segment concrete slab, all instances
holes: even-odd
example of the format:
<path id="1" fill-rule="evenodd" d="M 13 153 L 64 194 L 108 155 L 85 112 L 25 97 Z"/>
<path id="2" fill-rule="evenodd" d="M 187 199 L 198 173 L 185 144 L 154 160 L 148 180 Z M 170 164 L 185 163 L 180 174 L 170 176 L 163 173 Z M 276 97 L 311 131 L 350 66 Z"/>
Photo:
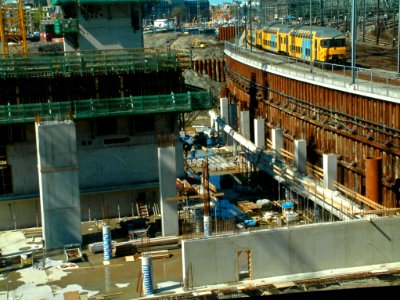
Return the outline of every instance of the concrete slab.
<path id="1" fill-rule="evenodd" d="M 25 238 L 23 231 L 6 231 L 4 232 L 0 232 L 0 251 L 2 254 L 2 256 L 10 256 L 22 253 L 40 250 L 42 249 L 42 237 L 29 238 L 29 239 Z"/>

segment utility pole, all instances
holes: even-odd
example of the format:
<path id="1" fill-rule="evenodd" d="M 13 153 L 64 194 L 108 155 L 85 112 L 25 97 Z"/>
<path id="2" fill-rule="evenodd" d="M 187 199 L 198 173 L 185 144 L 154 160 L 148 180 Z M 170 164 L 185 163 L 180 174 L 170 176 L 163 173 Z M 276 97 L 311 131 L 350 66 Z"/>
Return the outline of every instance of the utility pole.
<path id="1" fill-rule="evenodd" d="M 398 29 L 397 46 L 397 73 L 400 74 L 400 2 L 399 0 L 398 15 Z"/>
<path id="2" fill-rule="evenodd" d="M 357 20 L 356 11 L 356 0 L 352 0 L 352 20 L 351 37 L 351 41 L 352 47 L 351 52 L 352 60 L 351 58 L 352 77 L 352 84 L 355 84 L 355 80 L 356 62 L 356 18 Z"/>
<path id="3" fill-rule="evenodd" d="M 252 4 L 251 0 L 249 0 L 249 11 L 250 9 L 249 15 L 250 29 L 251 37 L 250 50 L 252 51 L 253 38 L 252 23 Z"/>

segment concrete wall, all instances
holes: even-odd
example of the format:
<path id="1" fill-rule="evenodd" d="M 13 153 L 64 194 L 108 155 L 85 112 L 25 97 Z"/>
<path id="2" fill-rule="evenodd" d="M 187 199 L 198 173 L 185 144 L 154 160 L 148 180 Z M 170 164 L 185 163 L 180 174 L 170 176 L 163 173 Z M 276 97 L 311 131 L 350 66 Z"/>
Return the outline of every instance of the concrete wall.
<path id="1" fill-rule="evenodd" d="M 146 193 L 146 199 L 152 207 L 155 198 L 159 205 L 158 163 L 156 137 L 159 132 L 166 132 L 173 130 L 172 115 L 165 114 L 155 116 L 155 132 L 139 132 L 126 117 L 117 118 L 117 134 L 103 136 L 94 134 L 93 129 L 94 120 L 81 120 L 76 123 L 76 137 L 77 157 L 79 169 L 79 186 L 82 193 L 81 198 L 82 220 L 89 220 L 88 211 L 90 206 L 92 219 L 99 219 L 103 217 L 102 205 L 108 203 L 108 217 L 118 217 L 118 202 L 120 202 L 120 216 L 132 216 L 132 201 L 134 205 L 134 211 L 136 215 L 136 203 L 139 193 Z M 11 165 L 13 189 L 13 194 L 0 195 L 0 230 L 6 230 L 14 227 L 14 221 L 10 219 L 10 205 L 15 212 L 17 228 L 23 228 L 41 225 L 41 213 L 36 211 L 36 203 L 39 198 L 35 128 L 33 124 L 25 127 L 26 141 L 7 145 L 7 161 Z M 104 141 L 119 137 L 128 138 L 128 142 L 111 144 Z M 180 176 L 183 171 L 183 159 L 179 159 L 176 166 Z M 183 157 L 181 143 L 177 143 L 177 157 Z"/>
<path id="2" fill-rule="evenodd" d="M 187 275 L 190 269 L 194 270 L 192 279 L 189 275 L 190 285 L 197 287 L 205 285 L 238 282 L 238 271 L 237 250 L 251 250 L 252 279 L 256 279 L 279 276 L 369 265 L 396 262 L 400 262 L 400 233 L 398 229 L 400 225 L 400 218 L 387 218 L 370 221 L 360 220 L 349 222 L 340 222 L 297 228 L 282 228 L 273 230 L 247 233 L 241 235 L 217 237 L 207 239 L 187 240 L 182 240 L 182 252 L 183 282 L 186 282 Z"/>
<path id="3" fill-rule="evenodd" d="M 79 166 L 79 180 L 81 188 L 85 188 L 102 187 L 116 185 L 125 185 L 137 182 L 158 181 L 157 148 L 156 144 L 138 145 L 104 145 L 102 137 L 91 138 L 92 146 L 79 146 L 77 155 Z M 13 144 L 7 147 L 8 161 L 12 168 L 13 190 L 14 194 L 23 194 L 38 193 L 37 161 L 35 144 L 27 142 Z M 153 136 L 148 141 L 154 141 Z"/>
<path id="4" fill-rule="evenodd" d="M 82 149 L 78 154 L 80 182 L 81 188 L 96 187 L 100 187 L 131 184 L 137 182 L 158 181 L 157 153 L 157 149 L 156 145 L 141 145 L 139 146 L 133 146 L 129 147 L 125 146 L 105 147 L 97 149 Z"/>
<path id="5" fill-rule="evenodd" d="M 78 50 L 94 50 L 136 48 L 143 48 L 143 36 L 141 28 L 141 21 L 142 19 L 139 5 L 132 8 L 129 3 L 115 4 L 109 5 L 98 5 L 98 14 L 91 14 L 90 17 L 83 15 L 81 11 L 78 8 L 79 33 L 78 38 L 79 48 L 75 48 L 73 44 L 65 42 L 65 51 Z M 131 16 L 133 11 L 137 17 L 136 19 L 139 24 L 140 28 L 135 30 L 135 28 L 132 24 Z"/>
<path id="6" fill-rule="evenodd" d="M 158 182 L 158 173 L 156 136 L 158 132 L 169 130 L 170 119 L 166 117 L 157 117 L 155 122 L 156 132 L 137 133 L 127 125 L 130 123 L 123 118 L 118 119 L 118 127 L 122 126 L 115 135 L 101 136 L 93 136 L 90 121 L 80 121 L 76 123 L 77 149 L 77 155 L 79 167 L 79 181 L 81 189 L 99 187 L 104 188 L 108 186 L 127 185 L 139 182 Z M 36 143 L 34 135 L 34 126 L 28 125 L 26 131 L 27 141 L 7 145 L 7 162 L 11 165 L 14 194 L 38 194 L 37 160 L 36 155 Z M 105 140 L 121 137 L 129 139 L 129 141 L 122 143 L 107 144 Z M 183 167 L 182 165 L 179 169 L 181 175 Z M 179 161 L 183 164 L 183 160 Z"/>
<path id="7" fill-rule="evenodd" d="M 149 209 L 153 209 L 155 203 L 157 204 L 157 208 L 160 209 L 159 193 L 158 182 L 156 187 L 150 188 L 143 188 L 139 187 L 121 191 L 89 193 L 80 195 L 81 209 L 81 220 L 86 221 L 95 219 L 100 220 L 105 216 L 109 218 L 126 217 L 131 217 L 133 208 L 133 215 L 138 216 L 136 204 L 138 200 L 144 193 Z M 18 200 L 0 201 L 0 230 L 8 230 L 17 229 L 40 226 L 42 225 L 41 219 L 40 202 L 39 198 L 35 198 L 28 200 Z"/>
<path id="8" fill-rule="evenodd" d="M 145 193 L 145 197 L 149 210 L 152 210 L 155 202 L 160 209 L 159 193 L 158 186 L 153 188 L 123 191 L 117 191 L 109 193 L 98 193 L 83 195 L 81 195 L 81 217 L 82 221 L 87 221 L 96 219 L 99 220 L 105 218 L 128 217 L 132 217 L 132 212 L 134 216 L 138 216 L 138 213 L 136 205 L 139 198 L 139 193 L 141 197 Z"/>
<path id="9" fill-rule="evenodd" d="M 34 193 L 38 194 L 38 179 L 37 166 L 36 141 L 27 142 L 16 143 L 7 146 L 7 161 L 11 168 L 13 183 L 13 192 L 17 194 L 27 194 Z"/>
<path id="10" fill-rule="evenodd" d="M 40 202 L 39 198 L 32 200 L 28 200 L 8 201 L 0 202 L 0 230 L 10 230 L 31 227 L 41 226 L 41 221 Z"/>

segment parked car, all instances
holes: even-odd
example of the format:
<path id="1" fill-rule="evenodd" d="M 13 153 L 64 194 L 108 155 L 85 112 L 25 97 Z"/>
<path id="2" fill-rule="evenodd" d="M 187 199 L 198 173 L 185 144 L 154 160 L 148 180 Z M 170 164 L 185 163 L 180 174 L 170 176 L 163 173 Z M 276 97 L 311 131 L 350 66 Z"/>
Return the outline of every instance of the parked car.
<path id="1" fill-rule="evenodd" d="M 31 34 L 30 33 L 27 37 L 27 41 L 28 40 L 32 42 L 38 42 L 40 39 L 40 32 L 35 32 Z"/>

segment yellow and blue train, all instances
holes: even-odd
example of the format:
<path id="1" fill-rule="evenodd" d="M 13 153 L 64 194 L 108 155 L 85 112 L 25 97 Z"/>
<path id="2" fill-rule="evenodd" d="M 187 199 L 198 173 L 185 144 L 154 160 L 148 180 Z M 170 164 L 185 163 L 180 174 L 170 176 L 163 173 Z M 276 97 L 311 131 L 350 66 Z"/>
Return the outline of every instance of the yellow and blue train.
<path id="1" fill-rule="evenodd" d="M 257 28 L 248 28 L 246 36 L 247 43 L 260 49 L 310 61 L 334 63 L 342 64 L 346 63 L 346 43 L 345 34 L 338 30 L 328 27 L 307 26 L 299 25 L 292 25 L 277 23 L 271 23 Z"/>

